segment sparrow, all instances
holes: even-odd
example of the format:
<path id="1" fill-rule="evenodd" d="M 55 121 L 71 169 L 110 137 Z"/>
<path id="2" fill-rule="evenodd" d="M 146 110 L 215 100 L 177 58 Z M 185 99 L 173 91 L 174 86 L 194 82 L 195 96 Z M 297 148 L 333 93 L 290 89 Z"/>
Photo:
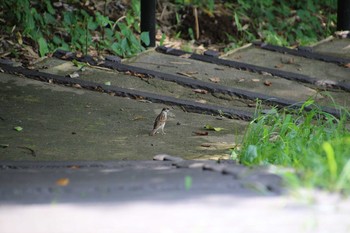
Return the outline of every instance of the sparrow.
<path id="1" fill-rule="evenodd" d="M 156 118 L 154 124 L 153 130 L 151 131 L 149 135 L 152 136 L 154 136 L 157 132 L 160 128 L 163 134 L 165 134 L 164 129 L 165 124 L 167 120 L 167 113 L 169 112 L 169 108 L 163 108 L 161 112 Z"/>

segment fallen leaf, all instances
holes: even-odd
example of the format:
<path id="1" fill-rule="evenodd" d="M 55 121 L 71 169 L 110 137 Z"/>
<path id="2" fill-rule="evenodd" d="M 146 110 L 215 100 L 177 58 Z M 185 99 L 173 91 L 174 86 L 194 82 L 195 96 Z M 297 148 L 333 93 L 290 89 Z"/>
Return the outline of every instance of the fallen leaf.
<path id="1" fill-rule="evenodd" d="M 23 41 L 22 36 L 20 32 L 17 32 L 16 34 L 18 43 L 21 45 L 23 44 Z"/>
<path id="2" fill-rule="evenodd" d="M 252 79 L 253 82 L 259 82 L 261 80 L 259 79 Z"/>
<path id="3" fill-rule="evenodd" d="M 78 72 L 74 72 L 70 74 L 68 74 L 68 77 L 73 78 L 78 78 L 79 76 Z"/>
<path id="4" fill-rule="evenodd" d="M 281 62 L 284 64 L 294 64 L 295 62 L 294 58 L 289 58 L 285 59 L 281 58 Z"/>
<path id="5" fill-rule="evenodd" d="M 346 63 L 348 64 L 344 64 L 345 69 L 346 68 L 350 68 L 350 63 Z"/>
<path id="6" fill-rule="evenodd" d="M 80 84 L 73 84 L 72 87 L 74 87 L 80 89 L 82 88 Z"/>
<path id="7" fill-rule="evenodd" d="M 187 175 L 186 177 L 185 175 L 184 183 L 186 191 L 187 190 L 191 189 L 192 185 L 192 177 Z"/>
<path id="8" fill-rule="evenodd" d="M 15 130 L 19 132 L 23 130 L 24 129 L 20 126 L 15 126 L 14 129 Z"/>
<path id="9" fill-rule="evenodd" d="M 189 75 L 192 75 L 197 74 L 200 72 L 196 71 L 186 71 L 185 73 Z"/>
<path id="10" fill-rule="evenodd" d="M 272 84 L 270 81 L 266 80 L 265 82 L 264 80 L 264 85 L 267 86 L 271 86 Z"/>
<path id="11" fill-rule="evenodd" d="M 211 147 L 211 145 L 207 143 L 204 143 L 200 145 L 203 147 Z"/>
<path id="12" fill-rule="evenodd" d="M 203 127 L 208 130 L 213 130 L 217 132 L 224 130 L 224 128 L 218 127 L 214 127 L 210 125 L 208 125 L 208 124 Z"/>
<path id="13" fill-rule="evenodd" d="M 85 65 L 86 67 L 86 64 L 82 62 L 80 62 L 74 59 L 73 61 L 72 59 L 72 64 L 73 62 L 74 66 L 78 67 L 78 69 L 80 69 L 84 67 Z M 80 57 L 78 55 L 77 53 L 77 57 Z"/>
<path id="14" fill-rule="evenodd" d="M 207 136 L 209 133 L 205 131 L 195 131 L 194 133 L 198 136 Z"/>
<path id="15" fill-rule="evenodd" d="M 273 67 L 277 68 L 281 68 L 285 65 L 281 64 L 278 64 Z"/>
<path id="16" fill-rule="evenodd" d="M 188 53 L 178 56 L 182 58 L 187 58 L 191 57 L 191 54 L 190 53 L 186 54 Z"/>
<path id="17" fill-rule="evenodd" d="M 0 144 L 1 149 L 2 148 L 6 148 L 9 147 L 9 144 Z"/>
<path id="18" fill-rule="evenodd" d="M 211 80 L 209 81 L 216 83 L 220 82 L 220 78 L 218 77 L 213 77 L 208 79 Z"/>
<path id="19" fill-rule="evenodd" d="M 261 74 L 265 76 L 272 76 L 272 74 L 268 72 L 262 71 Z"/>
<path id="20" fill-rule="evenodd" d="M 208 93 L 208 91 L 203 89 L 193 89 L 193 90 L 195 93 L 206 94 Z"/>
<path id="21" fill-rule="evenodd" d="M 61 178 L 56 181 L 56 185 L 61 186 L 67 186 L 69 184 L 70 180 L 67 178 Z"/>
<path id="22" fill-rule="evenodd" d="M 182 75 L 188 77 L 193 78 L 193 76 L 192 75 L 185 72 L 177 72 L 176 74 Z"/>
<path id="23" fill-rule="evenodd" d="M 195 102 L 205 104 L 207 103 L 207 101 L 202 99 L 198 99 L 200 100 L 195 100 Z"/>
<path id="24" fill-rule="evenodd" d="M 131 120 L 135 121 L 144 119 L 144 117 L 142 116 L 136 116 Z"/>
<path id="25" fill-rule="evenodd" d="M 108 81 L 103 84 L 110 86 L 112 84 L 110 83 L 112 82 Z"/>

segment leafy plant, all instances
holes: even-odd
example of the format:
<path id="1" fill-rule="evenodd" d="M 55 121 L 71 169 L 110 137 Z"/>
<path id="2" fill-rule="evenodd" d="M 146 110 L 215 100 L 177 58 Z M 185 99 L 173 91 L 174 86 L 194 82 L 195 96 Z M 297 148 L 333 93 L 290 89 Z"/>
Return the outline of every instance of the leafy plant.
<path id="1" fill-rule="evenodd" d="M 336 14 L 337 0 L 319 0 L 293 1 L 283 0 L 279 1 L 273 0 L 246 0 L 224 1 L 204 0 L 206 1 L 190 0 L 174 0 L 179 9 L 189 7 L 196 7 L 203 12 L 220 20 L 221 17 L 228 15 L 231 19 L 234 30 L 228 28 L 219 33 L 227 34 L 227 40 L 218 42 L 232 43 L 234 48 L 257 39 L 261 39 L 269 43 L 274 44 L 287 46 L 297 44 L 303 45 L 313 43 L 320 39 L 331 35 L 336 29 Z M 187 28 L 181 31 L 187 33 Z M 192 24 L 187 26 L 194 28 Z M 184 11 L 186 15 L 189 11 Z M 203 22 L 199 21 L 202 26 Z"/>
<path id="2" fill-rule="evenodd" d="M 0 2 L 0 9 L 4 12 L 7 24 L 0 31 L 5 30 L 7 34 L 13 33 L 17 35 L 18 41 L 24 39 L 32 44 L 39 50 L 40 57 L 58 48 L 67 50 L 80 51 L 87 53 L 91 50 L 104 51 L 109 51 L 123 57 L 128 57 L 145 50 L 141 44 L 149 45 L 149 35 L 146 31 L 138 36 L 140 30 L 139 25 L 139 19 L 138 15 L 140 11 L 139 2 L 135 0 L 132 1 L 132 10 L 127 12 L 125 16 L 122 20 L 116 22 L 99 12 L 89 13 L 78 5 L 82 3 L 78 1 L 71 1 L 69 8 L 62 11 L 55 10 L 50 0 L 36 0 L 32 1 L 26 0 L 9 0 Z"/>
<path id="3" fill-rule="evenodd" d="M 315 42 L 320 38 L 325 37 L 335 31 L 336 13 L 336 8 L 337 4 L 336 0 L 322 0 L 318 1 L 314 0 L 308 0 L 303 2 L 283 0 L 282 1 L 266 0 L 261 1 L 257 0 L 237 0 L 237 6 L 235 3 L 231 6 L 235 13 L 239 15 L 243 20 L 245 24 L 249 25 L 250 33 L 251 33 L 259 37 L 272 44 L 287 45 L 295 43 L 304 44 Z"/>
<path id="4" fill-rule="evenodd" d="M 271 164 L 294 168 L 300 176 L 301 182 L 305 184 L 339 191 L 350 192 L 350 132 L 347 125 L 350 116 L 349 112 L 341 108 L 342 116 L 338 119 L 332 115 L 324 112 L 311 100 L 304 103 L 299 109 L 293 111 L 272 109 L 266 114 L 262 114 L 262 110 L 260 106 L 256 110 L 257 117 L 251 122 L 246 132 L 243 140 L 241 149 L 234 152 L 238 157 L 240 162 L 247 165 L 262 164 Z M 307 112 L 303 111 L 306 106 L 313 106 L 313 110 Z"/>
<path id="5" fill-rule="evenodd" d="M 175 3 L 181 5 L 189 5 L 198 7 L 206 9 L 210 11 L 211 13 L 214 9 L 215 5 L 215 0 L 175 0 Z"/>

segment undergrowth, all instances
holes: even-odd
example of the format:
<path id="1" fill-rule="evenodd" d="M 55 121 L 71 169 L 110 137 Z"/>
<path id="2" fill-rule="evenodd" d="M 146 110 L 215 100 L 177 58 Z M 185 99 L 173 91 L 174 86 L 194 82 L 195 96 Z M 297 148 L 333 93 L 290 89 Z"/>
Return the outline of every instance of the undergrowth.
<path id="1" fill-rule="evenodd" d="M 26 51 L 29 55 L 28 60 L 33 60 L 31 56 L 35 53 L 43 56 L 59 48 L 67 50 L 93 54 L 97 56 L 104 52 L 111 53 L 124 57 L 130 57 L 144 50 L 142 44 L 149 45 L 149 36 L 147 32 L 141 34 L 139 25 L 140 21 L 140 0 L 116 1 L 100 0 L 86 1 L 72 0 L 68 1 L 60 0 L 55 1 L 45 0 L 7 0 L 0 2 L 0 21 L 2 25 L 0 29 L 0 57 L 18 58 Z M 293 45 L 305 45 L 315 42 L 332 34 L 336 28 L 336 0 L 317 0 L 295 1 L 283 0 L 279 1 L 273 0 L 234 0 L 230 1 L 208 0 L 167 0 L 170 4 L 175 4 L 173 24 L 181 25 L 184 19 L 193 16 L 189 15 L 180 15 L 181 9 L 192 7 L 196 13 L 204 15 L 201 21 L 196 20 L 196 24 L 190 26 L 183 32 L 179 30 L 174 32 L 178 38 L 184 38 L 186 33 L 189 38 L 200 41 L 201 30 L 208 22 L 219 20 L 220 15 L 226 14 L 229 19 L 223 30 L 213 27 L 207 30 L 212 37 L 224 32 L 223 41 L 217 41 L 213 43 L 225 43 L 224 47 L 228 50 L 259 39 L 272 44 L 288 46 Z M 109 6 L 116 7 L 121 1 L 124 5 L 123 15 L 112 18 Z M 158 14 L 164 11 L 158 4 Z M 157 24 L 162 28 L 161 19 Z M 97 11 L 97 6 L 105 6 Z M 184 14 L 190 14 L 186 10 Z"/>
<path id="2" fill-rule="evenodd" d="M 173 0 L 180 10 L 185 5 L 198 8 L 206 15 L 208 19 L 214 20 L 222 15 L 224 11 L 227 16 L 231 15 L 231 27 L 227 27 L 223 32 L 217 30 L 216 33 L 226 33 L 227 41 L 231 43 L 233 47 L 237 47 L 243 44 L 252 42 L 254 40 L 261 39 L 268 43 L 282 46 L 299 45 L 308 45 L 333 34 L 336 29 L 336 22 L 337 0 L 316 0 L 296 1 L 282 0 L 278 1 L 274 0 L 242 0 L 224 1 L 206 0 L 202 1 L 194 0 Z M 191 38 L 194 39 L 190 32 L 194 32 L 194 26 L 188 29 Z M 205 28 L 205 21 L 201 24 Z M 180 19 L 182 17 L 176 16 Z"/>
<path id="3" fill-rule="evenodd" d="M 74 0 L 69 1 L 69 5 L 60 1 L 55 2 L 55 6 L 50 0 L 8 0 L 0 2 L 0 11 L 4 14 L 1 18 L 4 24 L 0 32 L 11 36 L 6 41 L 15 41 L 19 45 L 25 46 L 31 44 L 39 51 L 40 57 L 57 49 L 62 49 L 72 51 L 79 51 L 86 54 L 93 50 L 99 53 L 105 50 L 123 57 L 129 57 L 144 50 L 141 44 L 141 40 L 145 45 L 149 45 L 149 36 L 147 32 L 140 34 L 139 21 L 140 8 L 137 0 L 133 0 L 132 8 L 124 16 L 117 20 L 112 20 L 107 16 L 98 11 L 88 12 L 89 7 L 84 5 L 89 2 L 82 2 Z M 14 45 L 10 53 L 16 56 L 17 51 Z"/>
<path id="4" fill-rule="evenodd" d="M 350 138 L 349 121 L 350 113 L 344 109 L 340 109 L 342 114 L 339 119 L 332 115 L 323 111 L 315 104 L 313 100 L 308 100 L 298 109 L 294 110 L 286 109 L 282 110 L 272 109 L 266 114 L 262 114 L 262 110 L 259 106 L 256 111 L 257 117 L 251 122 L 246 132 L 240 149 L 233 152 L 238 155 L 239 162 L 246 165 L 276 165 L 295 169 L 295 173 L 288 173 L 286 177 L 289 180 L 307 186 L 324 188 L 333 191 L 350 192 Z M 304 111 L 306 106 L 312 107 L 311 111 Z"/>

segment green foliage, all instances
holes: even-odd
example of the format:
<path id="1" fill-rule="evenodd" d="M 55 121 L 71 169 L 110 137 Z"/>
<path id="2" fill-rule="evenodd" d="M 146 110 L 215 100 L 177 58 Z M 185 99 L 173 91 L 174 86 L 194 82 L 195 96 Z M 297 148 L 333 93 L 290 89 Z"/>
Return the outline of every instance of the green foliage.
<path id="1" fill-rule="evenodd" d="M 287 46 L 293 44 L 299 44 L 304 45 L 313 43 L 332 34 L 336 29 L 336 14 L 337 0 L 308 0 L 304 1 L 274 0 L 245 0 L 223 1 L 206 0 L 202 1 L 198 0 L 174 0 L 180 9 L 186 6 L 195 6 L 213 13 L 215 5 L 223 5 L 218 9 L 225 9 L 224 11 L 217 13 L 219 17 L 227 12 L 231 12 L 232 23 L 234 27 L 234 33 L 227 33 L 228 41 L 232 43 L 234 48 L 257 39 L 262 39 L 267 42 L 273 44 Z"/>
<path id="2" fill-rule="evenodd" d="M 214 9 L 215 5 L 215 0 L 175 0 L 176 5 L 177 4 L 184 5 L 189 5 L 198 7 L 206 9 L 210 11 L 211 13 Z"/>
<path id="3" fill-rule="evenodd" d="M 111 20 L 97 11 L 92 15 L 79 7 L 80 1 L 74 1 L 70 2 L 71 8 L 59 11 L 54 8 L 49 0 L 37 0 L 33 1 L 27 0 L 9 0 L 0 2 L 0 8 L 4 12 L 7 24 L 4 26 L 8 34 L 13 27 L 20 36 L 29 40 L 36 45 L 41 56 L 53 51 L 58 48 L 74 51 L 81 51 L 87 53 L 90 49 L 107 50 L 123 57 L 129 57 L 144 50 L 140 41 L 142 41 L 145 45 L 149 45 L 149 33 L 141 33 L 140 38 L 133 32 L 139 32 L 139 17 L 134 16 L 139 14 L 140 10 L 138 1 L 133 0 L 132 10 L 127 13 L 124 19 L 117 22 Z"/>
<path id="4" fill-rule="evenodd" d="M 293 111 L 289 110 L 284 110 L 278 111 L 275 109 L 270 110 L 267 114 L 262 114 L 262 110 L 259 106 L 256 111 L 257 116 L 250 124 L 245 134 L 241 149 L 234 151 L 238 156 L 240 162 L 247 165 L 253 165 L 274 164 L 289 167 L 293 167 L 297 172 L 301 174 L 301 182 L 307 185 L 311 185 L 326 188 L 333 190 L 350 192 L 350 132 L 348 126 L 350 113 L 343 109 L 342 110 L 343 115 L 339 119 L 329 114 L 322 111 L 314 104 L 312 100 L 309 100 L 299 109 Z M 313 106 L 313 110 L 306 112 L 303 109 L 307 106 Z"/>
<path id="5" fill-rule="evenodd" d="M 280 45 L 287 45 L 295 43 L 304 44 L 315 42 L 319 39 L 331 34 L 335 29 L 337 0 L 318 0 L 296 1 L 280 0 L 282 1 L 270 0 L 237 0 L 237 4 L 226 3 L 234 12 L 235 18 L 238 16 L 244 24 L 249 25 L 246 29 L 246 33 L 251 33 L 263 39 L 267 42 Z M 240 27 L 235 19 L 238 30 Z"/>

